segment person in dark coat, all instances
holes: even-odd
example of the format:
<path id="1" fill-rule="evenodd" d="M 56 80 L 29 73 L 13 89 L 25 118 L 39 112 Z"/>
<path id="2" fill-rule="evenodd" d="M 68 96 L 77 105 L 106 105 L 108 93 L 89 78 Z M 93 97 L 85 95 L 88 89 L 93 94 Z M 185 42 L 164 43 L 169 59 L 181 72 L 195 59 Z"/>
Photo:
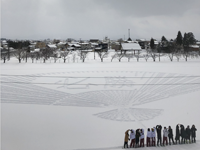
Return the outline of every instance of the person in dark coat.
<path id="1" fill-rule="evenodd" d="M 187 140 L 189 140 L 189 143 L 190 143 L 191 130 L 190 129 L 189 124 L 186 129 L 186 143 L 188 142 Z"/>
<path id="2" fill-rule="evenodd" d="M 196 139 L 194 138 L 196 138 L 196 134 L 197 128 L 196 130 L 195 125 L 192 125 L 191 132 L 192 139 L 192 143 L 196 143 Z"/>
<path id="3" fill-rule="evenodd" d="M 139 147 L 139 143 L 140 135 L 140 129 L 137 129 L 136 132 L 136 136 L 135 134 L 136 138 L 136 147 Z"/>
<path id="4" fill-rule="evenodd" d="M 175 136 L 176 143 L 176 145 L 178 140 L 180 145 L 180 133 L 179 124 L 177 124 L 176 129 L 176 138 Z"/>
<path id="5" fill-rule="evenodd" d="M 162 145 L 162 141 L 161 136 L 162 126 L 161 125 L 157 125 L 156 127 L 157 135 L 157 139 L 158 137 L 157 142 L 157 146 L 159 146 L 159 144 L 158 144 L 160 141 L 160 147 Z"/>
<path id="6" fill-rule="evenodd" d="M 181 129 L 181 144 L 185 144 L 186 132 L 184 127 L 181 123 L 180 127 Z"/>
<path id="7" fill-rule="evenodd" d="M 173 135 L 173 131 L 171 127 L 172 126 L 169 126 L 168 131 L 169 145 L 171 145 L 171 139 L 173 143 L 174 145 L 175 143 L 174 142 Z"/>

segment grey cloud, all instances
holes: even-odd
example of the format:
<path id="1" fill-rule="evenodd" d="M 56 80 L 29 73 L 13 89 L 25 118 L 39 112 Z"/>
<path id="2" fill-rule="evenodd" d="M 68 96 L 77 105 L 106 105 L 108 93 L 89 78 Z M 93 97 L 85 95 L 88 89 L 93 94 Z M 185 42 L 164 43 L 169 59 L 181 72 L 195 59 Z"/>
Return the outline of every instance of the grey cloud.
<path id="1" fill-rule="evenodd" d="M 200 18 L 200 12 L 198 7 L 200 3 L 198 0 L 189 1 L 185 0 L 176 0 L 172 1 L 164 0 L 153 0 L 149 1 L 139 0 L 68 0 L 17 0 L 19 1 L 11 0 L 2 0 L 2 20 L 1 24 L 2 28 L 2 37 L 13 38 L 27 38 L 32 39 L 55 38 L 65 39 L 70 37 L 78 39 L 80 38 L 84 39 L 97 38 L 101 39 L 106 36 L 110 37 L 112 39 L 116 39 L 126 37 L 127 39 L 127 30 L 131 28 L 131 36 L 133 39 L 138 38 L 150 38 L 152 37 L 159 38 L 163 35 L 169 38 L 175 38 L 180 29 L 182 33 L 192 31 L 198 40 L 200 37 L 199 29 L 200 21 L 196 18 Z"/>

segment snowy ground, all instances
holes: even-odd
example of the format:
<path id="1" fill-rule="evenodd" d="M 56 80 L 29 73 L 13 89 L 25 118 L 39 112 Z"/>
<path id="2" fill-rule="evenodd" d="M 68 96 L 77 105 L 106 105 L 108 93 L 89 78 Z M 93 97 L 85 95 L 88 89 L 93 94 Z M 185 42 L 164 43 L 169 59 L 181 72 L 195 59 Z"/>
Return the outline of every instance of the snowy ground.
<path id="1" fill-rule="evenodd" d="M 55 150 L 89 149 L 94 150 L 107 149 L 112 150 L 121 149 L 124 141 L 124 132 L 128 129 L 144 128 L 146 130 L 159 124 L 163 126 L 167 126 L 171 125 L 174 131 L 176 124 L 180 123 L 186 125 L 184 126 L 195 124 L 197 129 L 200 129 L 199 112 L 200 100 L 200 60 L 193 59 L 186 62 L 182 59 L 178 62 L 170 62 L 167 57 L 163 57 L 161 62 L 152 62 L 151 58 L 147 62 L 141 59 L 138 63 L 135 59 L 128 62 L 126 58 L 119 62 L 115 59 L 111 64 L 110 59 L 105 59 L 102 64 L 99 59 L 93 60 L 93 54 L 83 63 L 79 60 L 75 63 L 71 62 L 64 64 L 62 59 L 56 63 L 48 61 L 44 64 L 39 61 L 32 63 L 30 59 L 27 64 L 23 62 L 20 64 L 14 59 L 4 64 L 1 62 L 1 132 L 2 150 Z M 198 141 L 200 134 L 197 130 L 197 143 L 163 147 L 158 149 L 181 150 L 189 149 L 196 150 L 200 148 L 200 141 Z M 152 150 L 157 148 L 149 148 L 145 147 L 140 149 Z"/>

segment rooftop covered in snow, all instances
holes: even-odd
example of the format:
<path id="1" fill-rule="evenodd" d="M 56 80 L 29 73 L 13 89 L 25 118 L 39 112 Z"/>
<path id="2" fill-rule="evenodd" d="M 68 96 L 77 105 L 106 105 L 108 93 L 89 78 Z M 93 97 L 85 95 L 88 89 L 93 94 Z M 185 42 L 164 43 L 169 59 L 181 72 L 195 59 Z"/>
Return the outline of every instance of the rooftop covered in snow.
<path id="1" fill-rule="evenodd" d="M 136 50 L 142 50 L 139 44 L 137 43 L 122 43 L 121 46 L 122 46 L 122 50 L 129 50 L 127 51 Z"/>

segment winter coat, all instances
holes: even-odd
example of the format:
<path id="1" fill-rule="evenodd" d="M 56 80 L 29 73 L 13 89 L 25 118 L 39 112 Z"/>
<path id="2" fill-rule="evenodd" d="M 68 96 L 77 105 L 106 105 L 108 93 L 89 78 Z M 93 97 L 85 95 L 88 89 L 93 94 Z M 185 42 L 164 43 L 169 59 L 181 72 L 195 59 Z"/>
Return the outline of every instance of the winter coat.
<path id="1" fill-rule="evenodd" d="M 182 138 L 186 138 L 186 134 L 185 129 L 183 125 L 179 126 L 181 127 L 181 136 Z"/>
<path id="2" fill-rule="evenodd" d="M 147 131 L 147 137 L 150 138 L 152 137 L 152 132 L 151 131 Z"/>
<path id="3" fill-rule="evenodd" d="M 144 129 L 142 129 L 142 132 L 140 134 L 140 139 L 144 139 Z"/>
<path id="4" fill-rule="evenodd" d="M 129 130 L 128 129 L 125 133 L 125 137 L 124 141 L 127 142 L 128 142 L 129 138 L 129 133 L 128 135 Z"/>
<path id="5" fill-rule="evenodd" d="M 191 129 L 187 127 L 185 133 L 186 131 L 186 138 L 189 139 L 190 139 L 191 131 Z"/>
<path id="6" fill-rule="evenodd" d="M 135 139 L 135 131 L 132 129 L 133 132 L 130 133 L 130 137 L 131 141 L 133 139 Z"/>
<path id="7" fill-rule="evenodd" d="M 151 132 L 151 137 L 156 137 L 156 128 L 154 126 L 154 131 Z"/>
<path id="8" fill-rule="evenodd" d="M 168 130 L 168 134 L 169 132 L 168 137 L 172 138 L 173 136 L 173 131 L 174 130 L 170 129 Z"/>
<path id="9" fill-rule="evenodd" d="M 162 126 L 161 125 L 157 125 L 156 127 L 157 135 L 158 138 L 162 138 L 161 137 Z"/>
<path id="10" fill-rule="evenodd" d="M 163 132 L 163 137 L 168 137 L 168 133 L 167 129 L 164 129 Z"/>
<path id="11" fill-rule="evenodd" d="M 136 143 L 140 142 L 139 141 L 140 135 L 140 129 L 137 129 L 136 132 Z"/>
<path id="12" fill-rule="evenodd" d="M 196 133 L 197 129 L 194 127 L 191 128 L 191 133 L 192 137 L 196 137 Z"/>
<path id="13" fill-rule="evenodd" d="M 176 135 L 175 139 L 178 140 L 179 140 L 180 136 L 180 132 L 178 124 L 176 127 Z"/>

